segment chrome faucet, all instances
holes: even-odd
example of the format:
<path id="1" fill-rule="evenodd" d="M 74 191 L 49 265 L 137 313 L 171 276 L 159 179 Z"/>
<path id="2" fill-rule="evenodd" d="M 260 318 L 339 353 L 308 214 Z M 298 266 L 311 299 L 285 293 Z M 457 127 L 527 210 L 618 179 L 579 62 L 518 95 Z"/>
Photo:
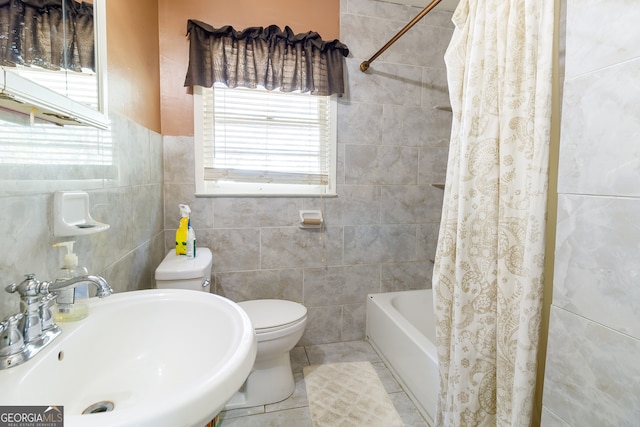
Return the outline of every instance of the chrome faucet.
<path id="1" fill-rule="evenodd" d="M 51 306 L 56 297 L 56 292 L 72 288 L 84 283 L 92 283 L 97 289 L 97 296 L 101 298 L 110 295 L 114 292 L 103 277 L 90 275 L 74 277 L 66 280 L 57 280 L 53 282 L 42 282 L 37 280 L 34 274 L 28 274 L 21 283 L 8 285 L 5 290 L 10 293 L 19 293 L 21 300 L 19 313 L 8 316 L 0 325 L 0 370 L 16 366 L 32 358 L 62 332 L 55 323 L 51 310 Z"/>
<path id="2" fill-rule="evenodd" d="M 96 296 L 102 298 L 110 295 L 114 292 L 105 279 L 100 276 L 86 275 L 88 276 L 78 276 L 65 280 L 59 279 L 54 282 L 41 282 L 41 293 L 48 294 L 46 293 L 60 291 L 71 288 L 75 288 L 77 285 L 85 283 L 91 283 L 96 287 L 97 291 Z"/>

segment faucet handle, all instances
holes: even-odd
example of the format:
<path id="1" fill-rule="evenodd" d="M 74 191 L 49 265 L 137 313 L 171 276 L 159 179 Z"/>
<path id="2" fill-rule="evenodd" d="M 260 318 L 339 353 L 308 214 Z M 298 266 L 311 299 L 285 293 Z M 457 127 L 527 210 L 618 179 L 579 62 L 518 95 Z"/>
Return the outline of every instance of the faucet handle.
<path id="1" fill-rule="evenodd" d="M 21 350 L 24 345 L 24 340 L 18 326 L 19 321 L 23 318 L 22 312 L 9 316 L 1 323 L 3 327 L 2 333 L 0 335 L 0 356 L 6 356 L 11 355 Z"/>
<path id="2" fill-rule="evenodd" d="M 5 291 L 9 293 L 15 293 L 17 290 L 19 285 L 15 283 L 13 283 L 5 287 Z"/>
<path id="3" fill-rule="evenodd" d="M 30 273 L 25 275 L 26 278 L 18 284 L 13 283 L 5 288 L 6 292 L 13 293 L 17 292 L 23 297 L 34 297 L 41 293 L 42 287 L 42 282 L 38 281 L 33 273 Z"/>
<path id="4" fill-rule="evenodd" d="M 53 293 L 49 293 L 42 297 L 40 301 L 42 305 L 47 306 L 51 305 L 52 301 L 53 301 L 57 298 L 57 294 Z"/>
<path id="5" fill-rule="evenodd" d="M 50 293 L 42 297 L 40 301 L 41 303 L 39 308 L 40 312 L 40 317 L 42 325 L 42 330 L 44 331 L 51 328 L 55 326 L 54 318 L 51 309 L 52 304 L 57 297 L 57 294 Z"/>

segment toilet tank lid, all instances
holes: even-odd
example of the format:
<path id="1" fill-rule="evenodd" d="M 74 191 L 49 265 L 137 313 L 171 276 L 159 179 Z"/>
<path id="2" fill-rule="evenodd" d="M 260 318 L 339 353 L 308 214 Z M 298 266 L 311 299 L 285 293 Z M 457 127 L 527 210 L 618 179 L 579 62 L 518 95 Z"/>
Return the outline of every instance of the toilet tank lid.
<path id="1" fill-rule="evenodd" d="M 212 254 L 209 248 L 196 248 L 196 256 L 193 258 L 188 258 L 184 255 L 176 255 L 175 250 L 171 250 L 157 268 L 155 272 L 155 280 L 172 280 L 191 279 L 205 276 L 210 273 L 212 262 Z"/>
<path id="2" fill-rule="evenodd" d="M 295 322 L 306 316 L 307 310 L 304 305 L 294 302 L 285 300 L 269 299 L 259 299 L 240 302 L 238 304 L 247 314 L 256 330 L 270 328 Z"/>

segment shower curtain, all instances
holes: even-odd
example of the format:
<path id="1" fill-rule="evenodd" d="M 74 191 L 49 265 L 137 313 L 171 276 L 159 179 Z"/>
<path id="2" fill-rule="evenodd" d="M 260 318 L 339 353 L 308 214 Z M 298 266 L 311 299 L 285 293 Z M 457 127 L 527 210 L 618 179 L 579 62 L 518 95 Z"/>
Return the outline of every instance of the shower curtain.
<path id="1" fill-rule="evenodd" d="M 442 218 L 434 269 L 433 282 L 440 378 L 440 390 L 436 420 L 438 426 L 472 427 L 487 426 L 530 426 L 536 375 L 536 360 L 542 302 L 545 220 L 548 177 L 548 148 L 550 135 L 554 2 L 550 0 L 462 0 L 453 16 L 455 31 L 445 56 L 453 114 L 452 131 Z"/>

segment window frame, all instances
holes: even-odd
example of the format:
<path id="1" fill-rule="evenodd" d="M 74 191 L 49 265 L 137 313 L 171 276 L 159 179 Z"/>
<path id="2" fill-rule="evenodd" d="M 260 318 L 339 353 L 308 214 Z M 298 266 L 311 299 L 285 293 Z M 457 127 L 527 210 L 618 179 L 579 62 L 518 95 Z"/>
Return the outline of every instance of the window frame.
<path id="1" fill-rule="evenodd" d="M 333 95 L 329 97 L 330 135 L 328 184 L 324 185 L 294 184 L 287 184 L 252 182 L 210 181 L 205 179 L 204 150 L 205 145 L 204 136 L 204 117 L 203 90 L 208 89 L 201 86 L 193 86 L 194 110 L 194 140 L 195 174 L 195 195 L 199 197 L 230 197 L 234 196 L 245 197 L 328 197 L 337 196 L 337 96 Z"/>

